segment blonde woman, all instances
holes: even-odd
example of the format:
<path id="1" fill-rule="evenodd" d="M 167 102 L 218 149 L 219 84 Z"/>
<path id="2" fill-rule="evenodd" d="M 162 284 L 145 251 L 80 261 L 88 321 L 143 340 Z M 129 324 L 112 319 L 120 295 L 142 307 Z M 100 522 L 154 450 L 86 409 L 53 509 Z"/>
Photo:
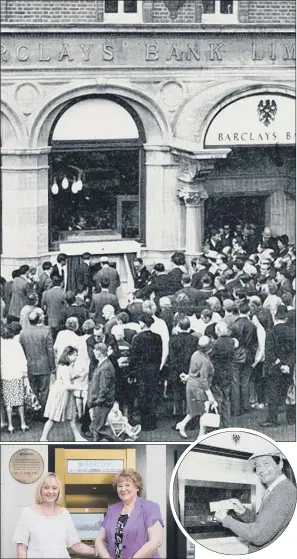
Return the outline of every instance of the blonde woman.
<path id="1" fill-rule="evenodd" d="M 17 548 L 17 559 L 41 558 L 70 558 L 67 548 L 69 547 L 73 553 L 89 556 L 96 556 L 94 548 L 81 542 L 79 538 L 70 515 L 68 511 L 60 506 L 62 498 L 61 483 L 58 477 L 55 473 L 45 473 L 41 479 L 36 489 L 35 502 L 32 506 L 25 507 L 15 530 L 13 540 L 16 544 Z"/>
<path id="2" fill-rule="evenodd" d="M 133 468 L 128 468 L 123 470 L 115 476 L 112 485 L 116 490 L 120 501 L 108 507 L 107 513 L 95 542 L 95 546 L 99 557 L 106 559 L 123 559 L 127 558 L 132 559 L 159 558 L 158 549 L 162 543 L 163 522 L 158 504 L 140 497 L 143 486 L 142 478 Z"/>

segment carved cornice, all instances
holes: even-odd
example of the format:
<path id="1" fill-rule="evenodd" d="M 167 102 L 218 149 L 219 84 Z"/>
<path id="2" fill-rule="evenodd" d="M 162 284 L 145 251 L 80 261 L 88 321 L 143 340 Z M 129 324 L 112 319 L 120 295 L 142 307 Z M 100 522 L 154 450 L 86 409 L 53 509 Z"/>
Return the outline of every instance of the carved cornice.
<path id="1" fill-rule="evenodd" d="M 178 181 L 189 184 L 194 184 L 199 181 L 205 179 L 208 174 L 214 169 L 215 161 L 213 160 L 194 160 L 189 158 L 185 158 L 181 157 L 183 158 L 179 158 L 180 166 L 178 173 Z"/>

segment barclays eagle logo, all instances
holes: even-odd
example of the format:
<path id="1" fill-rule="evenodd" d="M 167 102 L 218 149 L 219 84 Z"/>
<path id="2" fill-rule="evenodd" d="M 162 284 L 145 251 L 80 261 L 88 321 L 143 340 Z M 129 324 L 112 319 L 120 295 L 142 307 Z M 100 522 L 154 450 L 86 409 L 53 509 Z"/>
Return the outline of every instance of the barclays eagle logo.
<path id="1" fill-rule="evenodd" d="M 276 100 L 269 101 L 271 100 L 266 100 L 265 103 L 262 99 L 258 105 L 257 110 L 259 119 L 266 127 L 270 125 L 273 120 L 274 122 L 277 112 L 277 105 L 275 101 Z"/>

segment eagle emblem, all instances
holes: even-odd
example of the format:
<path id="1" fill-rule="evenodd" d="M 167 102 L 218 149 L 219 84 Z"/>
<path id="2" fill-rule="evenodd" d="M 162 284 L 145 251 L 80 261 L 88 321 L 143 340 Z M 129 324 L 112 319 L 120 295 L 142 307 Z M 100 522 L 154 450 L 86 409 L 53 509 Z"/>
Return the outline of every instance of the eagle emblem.
<path id="1" fill-rule="evenodd" d="M 277 112 L 277 105 L 275 101 L 275 100 L 270 101 L 268 98 L 265 102 L 262 99 L 259 103 L 257 109 L 259 119 L 266 127 L 270 125 L 273 120 L 274 122 Z"/>

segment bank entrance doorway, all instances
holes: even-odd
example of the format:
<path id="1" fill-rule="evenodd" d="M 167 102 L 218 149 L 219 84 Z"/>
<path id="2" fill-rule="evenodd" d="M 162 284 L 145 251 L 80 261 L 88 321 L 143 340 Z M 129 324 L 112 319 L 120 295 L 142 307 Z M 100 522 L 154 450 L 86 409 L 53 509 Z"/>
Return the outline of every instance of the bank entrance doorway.
<path id="1" fill-rule="evenodd" d="M 254 223 L 256 227 L 256 232 L 260 235 L 265 225 L 265 204 L 266 196 L 234 196 L 230 197 L 222 196 L 214 196 L 208 198 L 205 203 L 205 238 L 209 238 L 210 231 L 212 227 L 217 228 L 223 227 L 224 224 L 229 224 L 232 231 L 235 230 L 236 225 L 240 223 L 244 224 Z"/>

